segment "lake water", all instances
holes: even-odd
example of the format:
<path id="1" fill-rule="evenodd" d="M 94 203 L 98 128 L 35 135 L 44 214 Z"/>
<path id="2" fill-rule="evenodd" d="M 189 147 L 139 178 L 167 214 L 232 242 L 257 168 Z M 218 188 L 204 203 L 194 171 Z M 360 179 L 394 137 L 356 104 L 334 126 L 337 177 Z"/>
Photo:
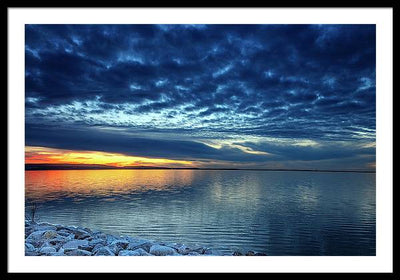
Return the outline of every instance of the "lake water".
<path id="1" fill-rule="evenodd" d="M 26 187 L 25 191 L 26 199 L 33 200 L 39 203 L 38 217 L 42 221 L 59 224 L 83 226 L 113 234 L 135 236 L 160 241 L 203 245 L 226 252 L 236 250 L 244 252 L 251 250 L 277 256 L 286 255 L 375 255 L 375 173 L 344 173 L 275 171 L 162 170 L 55 170 L 51 171 L 25 171 Z"/>

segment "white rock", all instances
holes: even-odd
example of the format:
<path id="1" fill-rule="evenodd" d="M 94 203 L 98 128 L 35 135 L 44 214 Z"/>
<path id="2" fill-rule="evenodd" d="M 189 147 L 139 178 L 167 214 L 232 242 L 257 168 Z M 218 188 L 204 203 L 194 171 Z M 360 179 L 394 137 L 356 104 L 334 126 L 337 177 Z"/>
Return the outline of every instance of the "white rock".
<path id="1" fill-rule="evenodd" d="M 56 249 L 52 247 L 44 247 L 42 248 L 41 248 L 39 252 L 42 254 L 49 255 L 52 253 L 56 253 Z"/>
<path id="2" fill-rule="evenodd" d="M 144 249 L 140 248 L 139 249 L 133 250 L 121 250 L 118 255 L 119 256 L 152 256 L 151 254 L 147 253 Z"/>
<path id="3" fill-rule="evenodd" d="M 101 248 L 95 253 L 95 256 L 114 256 L 115 254 L 106 246 L 105 246 Z"/>
<path id="4" fill-rule="evenodd" d="M 176 255 L 177 255 L 177 253 L 173 248 L 165 246 L 159 245 L 152 245 L 149 251 L 150 254 L 158 256 Z"/>

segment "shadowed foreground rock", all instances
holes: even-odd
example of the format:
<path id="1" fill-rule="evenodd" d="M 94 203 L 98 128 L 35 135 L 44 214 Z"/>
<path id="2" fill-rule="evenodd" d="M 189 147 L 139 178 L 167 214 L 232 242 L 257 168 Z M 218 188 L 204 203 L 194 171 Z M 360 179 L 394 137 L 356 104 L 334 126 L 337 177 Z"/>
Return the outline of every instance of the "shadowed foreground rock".
<path id="1" fill-rule="evenodd" d="M 143 239 L 124 236 L 116 236 L 97 231 L 94 232 L 87 228 L 59 225 L 55 225 L 47 223 L 32 223 L 25 220 L 25 255 L 28 256 L 240 256 L 244 255 L 249 256 L 259 256 L 264 254 L 249 251 L 244 254 L 237 251 L 230 254 L 226 254 L 219 251 L 197 245 L 192 247 L 184 244 L 174 243 L 162 243 Z"/>

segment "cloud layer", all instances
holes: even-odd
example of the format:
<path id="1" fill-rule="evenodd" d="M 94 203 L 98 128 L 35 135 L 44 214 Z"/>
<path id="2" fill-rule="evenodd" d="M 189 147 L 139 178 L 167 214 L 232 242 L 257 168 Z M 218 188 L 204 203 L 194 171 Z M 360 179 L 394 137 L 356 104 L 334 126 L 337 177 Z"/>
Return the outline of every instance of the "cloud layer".
<path id="1" fill-rule="evenodd" d="M 266 162 L 272 160 L 325 160 L 341 158 L 357 158 L 366 154 L 368 158 L 360 167 L 374 161 L 375 123 L 375 25 L 27 25 L 25 54 L 26 117 L 27 145 L 40 144 L 52 147 L 115 151 L 144 156 L 243 162 Z M 88 139 L 95 136 L 97 140 L 92 143 Z M 373 147 L 366 151 L 363 146 Z M 307 146 L 300 143 L 315 143 Z"/>

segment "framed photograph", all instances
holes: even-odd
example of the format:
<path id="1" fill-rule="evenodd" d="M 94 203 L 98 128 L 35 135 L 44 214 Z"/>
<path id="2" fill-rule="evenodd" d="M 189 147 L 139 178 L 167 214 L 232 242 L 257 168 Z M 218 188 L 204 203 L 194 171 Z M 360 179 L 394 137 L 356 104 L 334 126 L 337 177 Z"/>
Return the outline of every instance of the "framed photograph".
<path id="1" fill-rule="evenodd" d="M 393 272 L 393 169 L 392 162 L 393 8 L 383 8 L 30 8 L 8 7 L 8 245 L 8 272 Z"/>

